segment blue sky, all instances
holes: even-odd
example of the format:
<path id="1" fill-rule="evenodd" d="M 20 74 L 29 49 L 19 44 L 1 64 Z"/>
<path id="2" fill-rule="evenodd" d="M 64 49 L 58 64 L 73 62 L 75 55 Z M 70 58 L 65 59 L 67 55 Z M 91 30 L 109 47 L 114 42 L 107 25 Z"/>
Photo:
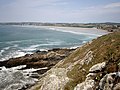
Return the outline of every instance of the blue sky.
<path id="1" fill-rule="evenodd" d="M 15 21 L 19 22 L 23 21 L 44 22 L 76 22 L 81 23 L 98 22 L 120 22 L 120 0 L 0 0 L 0 22 L 15 22 Z"/>

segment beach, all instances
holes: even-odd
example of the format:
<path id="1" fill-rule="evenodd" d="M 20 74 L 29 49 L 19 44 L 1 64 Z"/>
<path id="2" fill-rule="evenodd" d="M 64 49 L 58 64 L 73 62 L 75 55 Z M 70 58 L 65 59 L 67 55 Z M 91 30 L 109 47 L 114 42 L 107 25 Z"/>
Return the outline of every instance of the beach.
<path id="1" fill-rule="evenodd" d="M 54 26 L 42 26 L 28 25 L 24 25 L 26 26 L 22 26 L 22 27 L 36 28 L 40 28 L 52 30 L 64 32 L 67 32 L 77 34 L 83 34 L 87 35 L 85 34 L 92 35 L 102 36 L 102 35 L 110 33 L 111 32 L 109 32 L 105 30 L 94 28 L 88 28 L 74 27 L 68 27 Z M 21 28 L 21 26 L 22 25 L 14 25 L 16 26 L 20 26 Z"/>

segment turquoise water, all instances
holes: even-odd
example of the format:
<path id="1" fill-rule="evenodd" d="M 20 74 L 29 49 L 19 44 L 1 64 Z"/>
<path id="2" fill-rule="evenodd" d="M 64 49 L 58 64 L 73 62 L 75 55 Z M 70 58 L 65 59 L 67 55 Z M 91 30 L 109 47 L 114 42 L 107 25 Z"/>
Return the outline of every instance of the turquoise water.
<path id="1" fill-rule="evenodd" d="M 26 54 L 32 53 L 38 50 L 45 50 L 55 48 L 69 48 L 78 46 L 82 45 L 87 42 L 99 36 L 96 35 L 80 34 L 71 33 L 67 32 L 57 31 L 48 29 L 38 28 L 30 27 L 26 27 L 8 26 L 2 26 L 1 24 L 0 29 L 0 61 L 6 60 L 13 57 L 17 57 L 22 56 Z"/>

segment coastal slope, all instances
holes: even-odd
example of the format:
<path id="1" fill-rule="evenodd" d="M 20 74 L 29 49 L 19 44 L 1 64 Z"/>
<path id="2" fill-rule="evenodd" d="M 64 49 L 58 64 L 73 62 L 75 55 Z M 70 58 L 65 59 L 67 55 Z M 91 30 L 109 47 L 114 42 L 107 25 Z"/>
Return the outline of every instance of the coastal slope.
<path id="1" fill-rule="evenodd" d="M 70 55 L 63 60 L 59 62 L 52 68 L 45 73 L 42 78 L 40 78 L 38 83 L 29 89 L 30 90 L 98 90 L 96 89 L 105 90 L 116 90 L 120 89 L 120 32 L 113 32 L 115 33 L 110 33 L 110 34 L 99 37 L 96 39 L 88 43 L 77 49 Z"/>

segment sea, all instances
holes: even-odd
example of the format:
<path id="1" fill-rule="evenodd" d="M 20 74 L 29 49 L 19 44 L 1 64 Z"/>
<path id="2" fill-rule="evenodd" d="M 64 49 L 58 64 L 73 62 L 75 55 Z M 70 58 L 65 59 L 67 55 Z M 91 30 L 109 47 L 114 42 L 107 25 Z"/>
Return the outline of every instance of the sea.
<path id="1" fill-rule="evenodd" d="M 67 30 L 62 29 L 50 28 L 43 28 L 41 27 L 37 28 L 33 26 L 14 26 L 4 25 L 0 25 L 0 61 L 8 60 L 9 58 L 13 58 L 23 56 L 26 54 L 31 54 L 37 51 L 38 50 L 42 51 L 51 49 L 56 48 L 75 48 L 80 46 L 102 35 L 107 34 L 104 32 L 96 33 L 96 30 L 91 32 L 91 31 L 82 33 L 84 30 L 81 30 L 82 32 L 77 32 L 77 30 L 71 30 L 67 29 Z M 0 90 L 23 90 L 23 88 L 28 88 L 26 87 L 30 85 L 30 86 L 35 84 L 38 80 L 37 78 L 32 78 L 31 75 L 34 74 L 38 74 L 33 71 L 35 71 L 43 69 L 45 69 L 48 67 L 43 68 L 33 69 L 34 68 L 26 69 L 21 70 L 27 66 L 25 65 L 20 65 L 22 66 L 18 66 L 9 68 L 4 67 L 0 67 Z"/>
<path id="2" fill-rule="evenodd" d="M 80 46 L 87 42 L 91 41 L 91 40 L 96 38 L 101 35 L 102 35 L 106 33 L 99 33 L 95 34 L 91 33 L 80 33 L 67 30 L 61 30 L 53 28 L 44 28 L 40 27 L 38 28 L 26 26 L 18 26 L 4 25 L 0 25 L 0 61 L 8 60 L 9 58 L 13 58 L 23 56 L 26 54 L 31 54 L 37 51 L 38 50 L 42 51 L 51 49 L 56 48 L 75 48 Z"/>

